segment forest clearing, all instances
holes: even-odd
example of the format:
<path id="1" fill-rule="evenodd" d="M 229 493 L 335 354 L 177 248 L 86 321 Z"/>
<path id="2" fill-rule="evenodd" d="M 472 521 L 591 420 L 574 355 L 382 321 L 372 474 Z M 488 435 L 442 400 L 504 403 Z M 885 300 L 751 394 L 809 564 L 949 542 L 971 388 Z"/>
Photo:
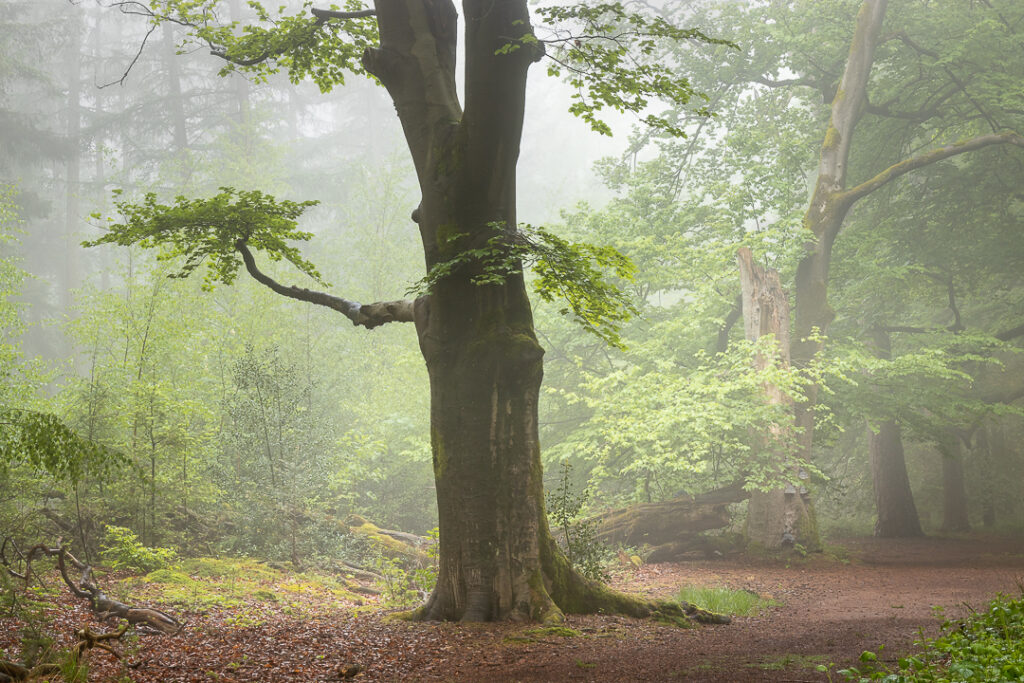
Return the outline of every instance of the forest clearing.
<path id="1" fill-rule="evenodd" d="M 343 0 L 0 0 L 0 681 L 414 680 L 1011 681 L 1024 679 L 1024 6 L 1021 0 Z"/>

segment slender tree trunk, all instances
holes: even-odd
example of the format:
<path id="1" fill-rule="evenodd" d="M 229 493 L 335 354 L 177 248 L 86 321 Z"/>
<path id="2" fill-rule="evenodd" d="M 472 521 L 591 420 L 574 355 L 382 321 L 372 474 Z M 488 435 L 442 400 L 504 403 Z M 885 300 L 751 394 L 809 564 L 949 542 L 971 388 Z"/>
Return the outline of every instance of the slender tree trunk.
<path id="1" fill-rule="evenodd" d="M 963 451 L 960 437 L 952 432 L 942 448 L 943 510 L 942 530 L 948 532 L 965 532 L 970 530 L 966 489 L 962 455 Z"/>
<path id="2" fill-rule="evenodd" d="M 887 0 L 865 0 L 859 12 L 847 62 L 832 105 L 829 123 L 821 149 L 817 180 L 810 204 L 804 218 L 804 226 L 810 233 L 805 253 L 798 266 L 796 277 L 796 294 L 795 336 L 791 348 L 792 363 L 798 368 L 807 367 L 822 347 L 821 335 L 825 334 L 835 315 L 827 300 L 827 287 L 832 248 L 846 215 L 854 200 L 845 193 L 848 164 L 853 134 L 863 112 L 866 96 L 866 89 L 883 20 L 887 7 Z M 811 462 L 818 388 L 812 385 L 807 390 L 807 400 L 794 405 L 795 422 L 798 428 L 799 455 L 803 459 Z M 814 528 L 815 537 L 806 540 L 816 548 L 821 545 Z"/>
<path id="3" fill-rule="evenodd" d="M 789 338 L 790 318 L 789 305 L 777 271 L 764 268 L 754 262 L 750 249 L 740 248 L 737 257 L 740 274 L 743 318 L 746 338 L 753 342 L 765 335 L 773 335 L 777 344 L 777 354 L 775 358 L 760 356 L 756 359 L 757 370 L 762 370 L 774 364 L 789 368 Z M 810 548 L 817 547 L 818 539 L 815 517 L 807 489 L 796 483 L 774 490 L 752 492 L 749 500 L 746 533 L 748 541 L 770 550 L 797 544 Z M 761 451 L 777 450 L 775 444 L 783 435 L 783 428 L 767 425 L 757 437 Z M 771 404 L 792 407 L 792 401 L 773 386 L 764 386 L 765 400 Z M 787 462 L 786 456 L 778 456 L 775 465 L 780 471 L 790 471 L 795 482 L 800 482 L 800 472 Z"/>
<path id="4" fill-rule="evenodd" d="M 65 315 L 70 314 L 73 304 L 73 292 L 78 286 L 81 279 L 80 248 L 76 236 L 80 221 L 79 197 L 81 189 L 81 67 L 83 59 L 82 42 L 83 17 L 80 12 L 72 12 L 69 29 L 70 37 L 67 68 L 68 88 L 65 134 L 68 141 L 70 153 L 66 162 L 65 181 L 65 216 L 61 248 L 63 255 L 63 267 L 58 275 L 62 310 Z"/>

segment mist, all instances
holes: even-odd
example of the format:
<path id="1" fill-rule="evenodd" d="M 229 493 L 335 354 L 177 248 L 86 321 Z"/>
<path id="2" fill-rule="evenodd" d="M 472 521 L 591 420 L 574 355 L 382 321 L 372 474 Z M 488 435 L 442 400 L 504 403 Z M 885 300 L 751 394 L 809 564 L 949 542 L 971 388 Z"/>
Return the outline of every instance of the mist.
<path id="1" fill-rule="evenodd" d="M 0 638 L 0 665 L 55 666 L 58 651 L 85 668 L 87 651 L 47 613 L 18 611 L 34 574 L 55 579 L 54 611 L 117 596 L 125 624 L 216 650 L 189 623 L 263 629 L 297 620 L 363 614 L 397 640 L 382 614 L 405 609 L 413 622 L 538 622 L 584 634 L 604 633 L 611 618 L 709 624 L 755 639 L 771 613 L 796 630 L 796 608 L 821 591 L 840 596 L 812 618 L 811 672 L 791 658 L 773 673 L 831 676 L 883 642 L 906 653 L 931 604 L 964 604 L 944 575 L 913 575 L 922 564 L 970 578 L 972 606 L 981 608 L 1021 572 L 1024 463 L 1024 99 L 1020 2 L 837 0 L 785 4 L 720 0 L 569 4 L 392 1 L 328 8 L 292 0 L 264 11 L 257 3 L 0 0 L 0 551 L 10 635 Z M 709 664 L 680 641 L 653 655 L 632 630 L 622 653 L 580 637 L 580 660 L 543 644 L 566 633 L 528 633 L 508 679 L 667 680 L 747 680 L 749 669 L 790 656 L 782 640 L 752 654 L 724 638 Z M 487 673 L 485 641 L 472 640 L 462 661 L 437 643 L 387 664 L 354 645 L 330 662 L 334 678 L 476 680 Z M 834 617 L 862 582 L 879 588 L 860 598 L 878 608 L 907 603 L 906 620 L 871 639 L 867 624 L 847 633 Z M 307 674 L 284 671 L 291 650 L 278 638 L 273 680 L 320 680 L 329 665 L 303 659 Z M 762 601 L 747 608 L 716 604 L 700 589 L 748 592 Z M 79 680 L 116 680 L 128 664 L 98 661 Z M 205 659 L 202 668 L 260 681 L 258 669 Z M 29 622 L 54 642 L 46 652 L 25 649 Z M 179 680 L 168 658 L 137 680 Z M 127 618 L 145 604 L 163 615 Z M 814 577 L 799 584 L 791 565 Z"/>

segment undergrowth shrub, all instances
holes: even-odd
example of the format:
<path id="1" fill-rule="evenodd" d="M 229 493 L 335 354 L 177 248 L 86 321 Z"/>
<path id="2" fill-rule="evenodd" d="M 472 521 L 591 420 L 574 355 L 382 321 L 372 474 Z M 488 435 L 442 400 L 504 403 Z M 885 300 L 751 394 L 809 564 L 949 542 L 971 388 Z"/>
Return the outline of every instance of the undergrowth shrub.
<path id="1" fill-rule="evenodd" d="M 1024 680 L 1024 584 L 1021 584 L 1021 596 L 1016 598 L 1000 595 L 990 602 L 987 610 L 981 613 L 975 612 L 960 620 L 943 620 L 941 634 L 933 639 L 922 638 L 915 643 L 922 651 L 916 655 L 900 657 L 894 667 L 880 663 L 877 653 L 866 651 L 861 656 L 862 666 L 837 671 L 847 680 L 862 682 L 907 683 L 911 682 L 932 683 L 992 683 Z M 941 608 L 936 612 L 941 616 Z"/>
<path id="2" fill-rule="evenodd" d="M 562 460 L 557 489 L 547 493 L 546 502 L 550 524 L 559 532 L 556 536 L 571 566 L 586 577 L 600 581 L 607 581 L 609 577 L 605 569 L 605 564 L 610 556 L 610 550 L 596 539 L 597 528 L 595 522 L 584 518 L 582 514 L 590 495 L 589 488 L 576 495 L 572 489 L 570 478 L 572 466 L 568 461 Z"/>
<path id="3" fill-rule="evenodd" d="M 425 550 L 430 562 L 425 566 L 406 570 L 399 560 L 387 557 L 379 553 L 372 563 L 372 568 L 382 577 L 377 582 L 384 605 L 394 607 L 413 607 L 426 599 L 436 584 L 438 576 L 438 531 L 436 527 L 428 532 L 428 537 L 435 541 Z"/>
<path id="4" fill-rule="evenodd" d="M 132 531 L 127 528 L 107 525 L 105 529 L 105 536 L 101 556 L 115 569 L 130 569 L 141 572 L 146 573 L 169 567 L 176 558 L 176 552 L 170 548 L 144 546 Z"/>

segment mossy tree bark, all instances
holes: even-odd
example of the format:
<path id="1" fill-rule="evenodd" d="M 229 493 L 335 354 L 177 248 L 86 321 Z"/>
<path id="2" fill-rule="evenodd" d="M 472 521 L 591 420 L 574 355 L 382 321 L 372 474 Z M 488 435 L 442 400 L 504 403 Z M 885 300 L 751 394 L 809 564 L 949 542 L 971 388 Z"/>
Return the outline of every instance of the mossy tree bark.
<path id="1" fill-rule="evenodd" d="M 431 384 L 431 436 L 439 514 L 439 576 L 436 588 L 417 616 L 427 619 L 479 621 L 505 619 L 560 621 L 563 612 L 611 611 L 642 615 L 658 608 L 648 603 L 604 589 L 573 572 L 549 532 L 544 509 L 537 412 L 543 352 L 537 341 L 521 268 L 498 284 L 473 284 L 480 267 L 468 262 L 436 284 L 428 296 L 417 300 L 413 316 Z M 527 68 L 543 54 L 533 40 L 526 0 L 466 0 L 463 4 L 465 19 L 465 110 L 456 95 L 456 12 L 451 0 L 377 0 L 380 47 L 366 51 L 363 65 L 385 85 L 395 104 L 415 166 L 422 196 L 413 218 L 418 224 L 429 270 L 516 228 L 516 172 L 525 103 Z M 498 52 L 512 42 L 519 49 Z"/>

